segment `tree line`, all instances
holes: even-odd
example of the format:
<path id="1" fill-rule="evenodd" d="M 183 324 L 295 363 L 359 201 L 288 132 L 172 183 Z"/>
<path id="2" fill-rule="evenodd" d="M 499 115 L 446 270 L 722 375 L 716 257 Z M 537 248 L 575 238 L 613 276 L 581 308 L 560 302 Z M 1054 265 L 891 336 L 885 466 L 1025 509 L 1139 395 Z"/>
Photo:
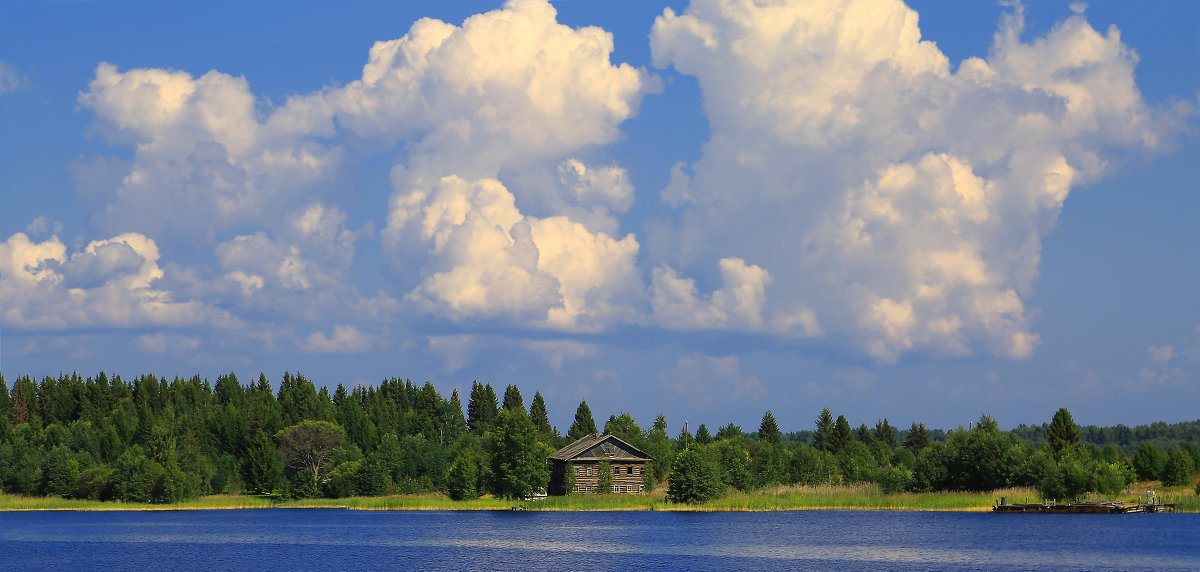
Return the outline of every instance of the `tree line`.
<path id="1" fill-rule="evenodd" d="M 565 435 L 551 424 L 543 396 L 536 392 L 528 407 L 517 385 L 508 385 L 501 398 L 490 384 L 474 383 L 465 407 L 456 390 L 446 399 L 431 385 L 393 377 L 374 386 L 319 388 L 301 374 L 285 373 L 276 389 L 264 375 L 245 385 L 232 372 L 211 383 L 206 379 L 142 375 L 128 381 L 102 373 L 96 376 L 20 377 L 10 387 L 0 374 L 0 487 L 5 493 L 136 502 L 174 502 L 208 494 L 234 493 L 275 494 L 287 497 L 334 497 L 441 492 L 456 500 L 488 495 L 524 499 L 546 488 L 549 477 L 548 454 L 584 435 L 601 432 L 586 401 L 582 401 Z M 771 410 L 754 433 L 730 423 L 712 432 L 703 423 L 690 433 L 686 425 L 672 438 L 663 414 L 645 429 L 628 413 L 609 415 L 602 433 L 616 435 L 656 459 L 643 474 L 649 489 L 666 482 L 669 499 L 688 502 L 713 498 L 730 491 L 799 484 L 876 483 L 884 492 L 950 490 L 983 491 L 1010 486 L 1034 486 L 1047 497 L 1068 498 L 1089 490 L 1113 495 L 1135 480 L 1160 480 L 1167 484 L 1186 484 L 1200 468 L 1200 454 L 1190 440 L 1176 440 L 1169 449 L 1131 437 L 1129 454 L 1114 444 L 1089 444 L 1064 408 L 1042 429 L 1001 430 L 987 414 L 965 429 L 929 430 L 920 422 L 900 431 L 885 419 L 855 428 L 825 408 L 814 421 L 813 429 L 783 434 Z"/>

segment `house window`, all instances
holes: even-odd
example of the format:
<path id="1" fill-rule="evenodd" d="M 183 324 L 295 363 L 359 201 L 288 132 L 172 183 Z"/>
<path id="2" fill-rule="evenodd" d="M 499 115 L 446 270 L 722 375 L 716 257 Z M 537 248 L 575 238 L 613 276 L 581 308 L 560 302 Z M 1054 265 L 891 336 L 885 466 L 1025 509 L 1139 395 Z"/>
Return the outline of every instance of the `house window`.
<path id="1" fill-rule="evenodd" d="M 632 466 L 628 466 L 630 467 L 626 467 L 626 474 L 629 475 L 633 475 L 634 473 L 634 467 Z"/>
<path id="2" fill-rule="evenodd" d="M 617 466 L 613 466 L 613 475 L 616 476 L 620 475 L 620 471 L 621 467 Z"/>
<path id="3" fill-rule="evenodd" d="M 587 476 L 592 476 L 593 474 L 593 469 L 595 469 L 591 466 L 587 467 Z"/>

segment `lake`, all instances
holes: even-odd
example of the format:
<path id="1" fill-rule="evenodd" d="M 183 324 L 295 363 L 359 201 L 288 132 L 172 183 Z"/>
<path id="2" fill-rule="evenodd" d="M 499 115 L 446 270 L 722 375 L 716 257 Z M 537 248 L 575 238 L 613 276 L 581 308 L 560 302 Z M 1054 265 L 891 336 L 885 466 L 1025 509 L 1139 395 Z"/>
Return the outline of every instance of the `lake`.
<path id="1" fill-rule="evenodd" d="M 810 511 L 738 513 L 630 512 L 500 512 L 478 511 L 381 512 L 332 509 L 259 509 L 255 510 L 63 512 L 0 512 L 0 570 L 91 569 L 220 570 L 486 569 L 711 570 L 844 569 L 899 570 L 960 569 L 1200 570 L 1200 514 L 1104 515 L 994 515 L 986 513 L 860 511 Z"/>

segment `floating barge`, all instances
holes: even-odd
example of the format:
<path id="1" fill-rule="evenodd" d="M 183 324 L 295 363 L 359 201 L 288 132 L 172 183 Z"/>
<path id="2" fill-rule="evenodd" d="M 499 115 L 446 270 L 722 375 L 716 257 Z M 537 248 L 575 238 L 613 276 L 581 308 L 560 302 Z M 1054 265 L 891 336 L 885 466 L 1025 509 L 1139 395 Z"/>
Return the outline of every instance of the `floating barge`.
<path id="1" fill-rule="evenodd" d="M 1107 501 L 1103 500 L 1083 501 L 1061 504 L 1052 500 L 1040 503 L 1020 503 L 1008 504 L 1003 498 L 991 509 L 995 513 L 1028 513 L 1051 514 L 1122 514 L 1174 512 L 1174 504 L 1159 503 L 1153 496 L 1150 503 L 1119 501 Z"/>

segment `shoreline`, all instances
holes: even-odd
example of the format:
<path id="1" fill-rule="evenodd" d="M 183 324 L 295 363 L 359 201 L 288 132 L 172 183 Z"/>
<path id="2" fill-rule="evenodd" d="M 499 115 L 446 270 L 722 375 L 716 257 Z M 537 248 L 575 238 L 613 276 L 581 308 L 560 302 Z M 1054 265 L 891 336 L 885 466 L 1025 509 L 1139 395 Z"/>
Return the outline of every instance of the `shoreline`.
<path id="1" fill-rule="evenodd" d="M 331 509 L 397 511 L 480 511 L 569 512 L 636 511 L 697 512 L 774 512 L 808 510 L 843 510 L 933 512 L 990 512 L 994 503 L 1002 497 L 1040 503 L 1042 498 L 1031 489 L 1005 489 L 983 493 L 952 492 L 883 494 L 868 486 L 775 487 L 751 493 L 737 494 L 699 504 L 678 504 L 667 502 L 663 491 L 648 494 L 576 495 L 545 498 L 533 501 L 515 501 L 485 497 L 457 502 L 439 494 L 282 500 L 274 497 L 244 495 L 213 495 L 173 504 L 151 504 L 63 499 L 56 497 L 30 497 L 0 494 L 0 512 L 55 511 L 169 511 L 289 509 Z M 1190 492 L 1171 491 L 1160 494 L 1164 501 L 1176 503 L 1178 513 L 1200 513 L 1200 498 Z M 1128 490 L 1121 500 L 1133 501 L 1139 496 Z"/>

